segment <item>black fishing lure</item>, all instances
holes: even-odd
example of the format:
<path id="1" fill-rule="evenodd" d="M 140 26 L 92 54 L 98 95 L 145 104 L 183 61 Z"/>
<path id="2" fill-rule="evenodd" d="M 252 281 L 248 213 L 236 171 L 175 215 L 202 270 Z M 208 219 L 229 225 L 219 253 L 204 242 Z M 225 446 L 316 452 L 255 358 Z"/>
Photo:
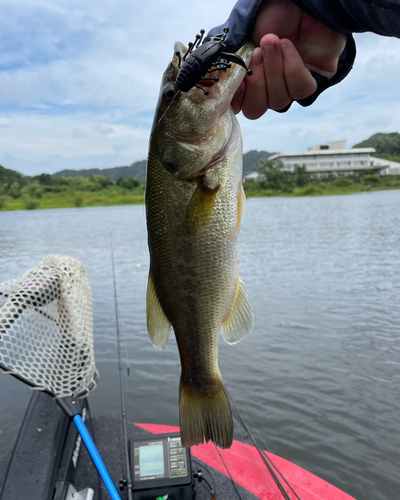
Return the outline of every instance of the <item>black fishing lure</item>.
<path id="1" fill-rule="evenodd" d="M 175 52 L 179 59 L 179 71 L 175 82 L 178 89 L 183 92 L 187 92 L 194 87 L 203 90 L 204 94 L 208 96 L 209 92 L 197 83 L 201 80 L 218 82 L 218 77 L 206 77 L 206 74 L 217 71 L 225 70 L 231 67 L 231 63 L 238 64 L 246 69 L 248 75 L 252 75 L 252 70 L 248 69 L 243 60 L 237 55 L 233 53 L 225 52 L 226 45 L 223 43 L 230 28 L 225 27 L 222 34 L 214 36 L 201 44 L 205 31 L 203 30 L 197 35 L 194 43 L 190 42 L 187 51 L 182 58 L 180 52 Z"/>

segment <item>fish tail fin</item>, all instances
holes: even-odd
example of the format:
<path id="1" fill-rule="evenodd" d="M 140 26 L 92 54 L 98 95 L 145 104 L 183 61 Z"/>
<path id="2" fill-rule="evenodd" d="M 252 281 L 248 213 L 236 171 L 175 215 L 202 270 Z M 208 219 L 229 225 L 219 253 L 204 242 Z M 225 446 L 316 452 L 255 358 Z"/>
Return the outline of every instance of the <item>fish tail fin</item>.
<path id="1" fill-rule="evenodd" d="M 208 394 L 201 394 L 185 387 L 181 377 L 179 394 L 180 396 L 179 401 L 181 437 L 183 447 L 203 444 L 204 440 L 213 442 L 221 448 L 230 448 L 233 438 L 233 425 L 232 414 L 228 395 L 221 377 L 217 389 Z"/>

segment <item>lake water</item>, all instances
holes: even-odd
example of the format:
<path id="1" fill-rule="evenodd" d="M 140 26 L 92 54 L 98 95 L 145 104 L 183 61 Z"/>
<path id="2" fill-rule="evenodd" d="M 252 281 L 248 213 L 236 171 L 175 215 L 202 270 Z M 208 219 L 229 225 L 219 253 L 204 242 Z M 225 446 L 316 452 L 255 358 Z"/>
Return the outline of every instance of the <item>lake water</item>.
<path id="1" fill-rule="evenodd" d="M 398 500 L 400 493 L 400 190 L 335 197 L 249 199 L 240 237 L 240 272 L 254 310 L 255 326 L 252 334 L 234 347 L 220 342 L 220 368 L 226 382 L 256 437 L 273 452 L 313 472 L 360 500 Z M 130 421 L 178 425 L 178 387 L 180 363 L 173 335 L 165 351 L 154 350 L 147 336 L 145 318 L 145 297 L 149 261 L 143 206 L 130 206 L 10 212 L 0 212 L 0 281 L 13 278 L 36 264 L 48 253 L 74 256 L 83 262 L 91 282 L 93 293 L 96 363 L 101 375 L 98 386 L 89 397 L 93 416 L 108 414 L 120 416 L 117 354 L 110 239 L 113 234 L 119 312 L 124 361 L 129 362 L 130 376 L 125 375 L 127 413 Z M 4 456 L 12 447 L 31 394 L 30 390 L 12 377 L 0 374 L 0 455 Z M 237 427 L 236 438 L 243 439 L 244 433 Z"/>

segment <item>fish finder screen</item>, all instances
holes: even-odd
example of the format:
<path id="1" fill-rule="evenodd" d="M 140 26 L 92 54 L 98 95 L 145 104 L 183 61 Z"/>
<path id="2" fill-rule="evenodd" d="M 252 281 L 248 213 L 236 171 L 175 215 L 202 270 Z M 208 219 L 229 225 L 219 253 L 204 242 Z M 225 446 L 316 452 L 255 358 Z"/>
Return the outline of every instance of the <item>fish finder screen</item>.
<path id="1" fill-rule="evenodd" d="M 180 434 L 175 432 L 167 434 L 136 436 L 130 440 L 130 448 L 132 480 L 132 487 L 133 491 L 140 491 L 146 489 L 147 492 L 152 488 L 156 488 L 170 486 L 176 486 L 193 485 L 193 480 L 190 456 L 190 449 L 182 446 Z M 156 493 L 153 498 L 156 498 Z"/>
<path id="2" fill-rule="evenodd" d="M 139 446 L 139 455 L 140 477 L 157 476 L 164 475 L 165 472 L 164 467 L 164 448 L 162 443 L 158 444 L 143 446 Z"/>

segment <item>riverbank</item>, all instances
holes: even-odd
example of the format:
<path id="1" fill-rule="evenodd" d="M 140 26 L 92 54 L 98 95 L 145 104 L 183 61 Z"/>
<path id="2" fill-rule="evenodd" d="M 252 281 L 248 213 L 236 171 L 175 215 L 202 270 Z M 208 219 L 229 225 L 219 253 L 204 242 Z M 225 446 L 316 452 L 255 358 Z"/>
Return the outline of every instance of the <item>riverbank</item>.
<path id="1" fill-rule="evenodd" d="M 357 189 L 336 188 L 331 186 L 324 186 L 320 187 L 316 186 L 307 186 L 296 190 L 290 193 L 283 191 L 260 189 L 245 189 L 246 198 L 277 197 L 295 197 L 318 196 L 335 196 L 366 192 L 395 190 L 400 189 L 400 184 L 399 187 L 387 187 L 373 188 L 368 186 Z"/>
<path id="2" fill-rule="evenodd" d="M 16 199 L 9 197 L 0 201 L 0 211 L 25 210 L 63 208 L 109 206 L 132 205 L 144 204 L 144 188 L 135 192 L 124 192 L 110 188 L 97 192 L 67 190 L 60 193 L 46 193 L 41 198 L 27 197 L 20 197 Z"/>
<path id="3" fill-rule="evenodd" d="M 322 178 L 312 179 L 313 182 L 302 186 L 295 186 L 293 182 L 280 182 L 279 188 L 272 189 L 268 187 L 268 183 L 253 181 L 248 181 L 244 183 L 245 192 L 247 197 L 267 197 L 274 196 L 289 197 L 312 196 L 322 196 L 343 195 L 366 192 L 387 190 L 400 189 L 400 176 L 390 176 L 380 177 L 373 175 L 367 175 L 360 178 L 356 178 L 356 181 L 348 177 L 341 176 L 333 179 L 328 179 L 332 182 L 324 182 Z"/>
<path id="4" fill-rule="evenodd" d="M 0 196 L 0 211 L 64 208 L 105 206 L 138 205 L 144 203 L 144 187 L 139 187 L 132 190 L 123 189 L 115 186 L 111 186 L 97 192 L 68 189 L 58 193 L 51 192 L 42 194 L 40 198 L 26 195 L 15 198 L 8 196 Z M 354 183 L 350 179 L 340 178 L 330 184 L 313 184 L 293 189 L 263 189 L 260 184 L 253 181 L 245 182 L 244 187 L 247 198 L 262 197 L 290 197 L 347 195 L 354 193 L 400 189 L 400 178 L 390 178 L 378 179 L 378 183 Z"/>

